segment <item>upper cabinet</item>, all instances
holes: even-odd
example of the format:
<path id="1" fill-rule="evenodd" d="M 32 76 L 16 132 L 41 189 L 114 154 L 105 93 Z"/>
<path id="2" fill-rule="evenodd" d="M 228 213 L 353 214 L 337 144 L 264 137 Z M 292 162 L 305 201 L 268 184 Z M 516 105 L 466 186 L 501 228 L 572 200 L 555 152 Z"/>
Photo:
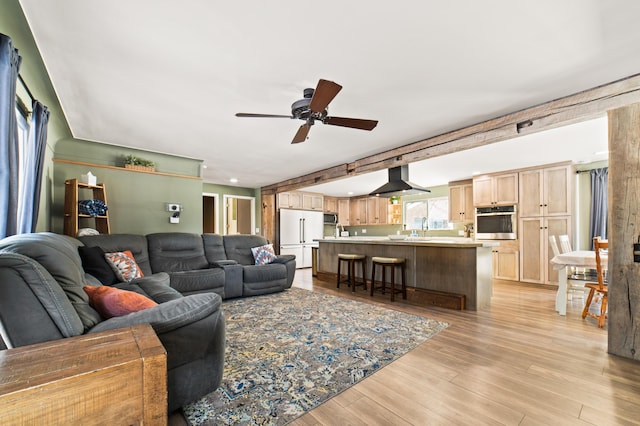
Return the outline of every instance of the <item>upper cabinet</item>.
<path id="1" fill-rule="evenodd" d="M 337 203 L 338 221 L 341 225 L 346 226 L 350 225 L 350 198 L 338 198 Z"/>
<path id="2" fill-rule="evenodd" d="M 321 194 L 306 192 L 291 191 L 289 192 L 282 192 L 278 193 L 278 208 L 286 208 L 310 210 L 323 211 L 323 195 Z"/>
<path id="3" fill-rule="evenodd" d="M 464 222 L 466 223 L 474 221 L 474 199 L 473 184 L 471 180 L 464 182 L 449 183 L 449 222 Z"/>
<path id="4" fill-rule="evenodd" d="M 324 205 L 323 208 L 324 212 L 331 213 L 337 213 L 338 211 L 337 202 L 338 204 L 338 199 L 335 197 L 325 196 L 323 201 Z"/>
<path id="5" fill-rule="evenodd" d="M 515 172 L 497 175 L 490 175 L 477 177 L 473 179 L 473 204 L 480 207 L 485 206 L 514 205 L 518 203 L 518 173 Z"/>
<path id="6" fill-rule="evenodd" d="M 323 211 L 323 200 L 324 198 L 322 194 L 311 193 L 303 192 L 302 195 L 302 199 L 303 209 L 308 210 Z"/>
<path id="7" fill-rule="evenodd" d="M 367 223 L 367 197 L 361 197 L 359 198 L 352 198 L 350 204 L 350 226 L 356 226 L 363 225 Z"/>
<path id="8" fill-rule="evenodd" d="M 520 172 L 519 183 L 519 189 L 520 197 L 519 208 L 521 217 L 558 216 L 571 215 L 571 166 L 566 165 Z"/>
<path id="9" fill-rule="evenodd" d="M 301 193 L 297 192 L 282 192 L 278 194 L 278 208 L 289 208 L 298 209 L 302 208 L 302 198 Z"/>
<path id="10" fill-rule="evenodd" d="M 387 224 L 388 208 L 389 203 L 387 198 L 373 197 L 369 197 L 367 200 L 367 224 Z"/>

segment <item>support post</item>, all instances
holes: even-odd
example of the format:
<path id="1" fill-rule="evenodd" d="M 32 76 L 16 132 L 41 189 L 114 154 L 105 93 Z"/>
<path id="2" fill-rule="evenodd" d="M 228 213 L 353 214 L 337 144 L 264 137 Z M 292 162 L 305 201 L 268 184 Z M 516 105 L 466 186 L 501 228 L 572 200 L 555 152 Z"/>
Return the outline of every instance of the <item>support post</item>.
<path id="1" fill-rule="evenodd" d="M 640 361 L 640 263 L 634 263 L 633 254 L 633 244 L 637 242 L 640 231 L 640 103 L 630 105 L 608 111 L 609 129 L 609 179 L 608 183 L 609 235 L 609 255 L 608 259 L 609 285 L 608 346 L 609 353 Z"/>

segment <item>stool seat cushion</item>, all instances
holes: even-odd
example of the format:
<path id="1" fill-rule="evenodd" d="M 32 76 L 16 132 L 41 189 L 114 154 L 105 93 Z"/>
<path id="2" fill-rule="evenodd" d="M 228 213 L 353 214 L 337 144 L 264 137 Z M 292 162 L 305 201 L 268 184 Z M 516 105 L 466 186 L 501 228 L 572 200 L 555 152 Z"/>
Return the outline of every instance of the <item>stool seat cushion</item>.
<path id="1" fill-rule="evenodd" d="M 380 257 L 372 257 L 372 262 L 384 264 L 401 264 L 405 262 L 405 258 L 400 258 Z"/>
<path id="2" fill-rule="evenodd" d="M 338 258 L 340 259 L 347 260 L 360 260 L 365 258 L 365 255 L 359 254 L 338 254 Z"/>

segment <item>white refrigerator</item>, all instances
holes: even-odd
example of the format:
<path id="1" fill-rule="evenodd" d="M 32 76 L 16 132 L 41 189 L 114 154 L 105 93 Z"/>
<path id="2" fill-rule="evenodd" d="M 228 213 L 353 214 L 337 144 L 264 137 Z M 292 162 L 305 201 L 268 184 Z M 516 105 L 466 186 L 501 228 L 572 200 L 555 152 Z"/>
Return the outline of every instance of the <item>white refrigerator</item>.
<path id="1" fill-rule="evenodd" d="M 318 242 L 313 240 L 323 239 L 323 212 L 317 211 L 298 210 L 290 209 L 280 209 L 279 223 L 280 235 L 280 254 L 291 254 L 296 255 L 296 268 L 306 268 L 312 266 L 312 247 L 318 247 Z"/>

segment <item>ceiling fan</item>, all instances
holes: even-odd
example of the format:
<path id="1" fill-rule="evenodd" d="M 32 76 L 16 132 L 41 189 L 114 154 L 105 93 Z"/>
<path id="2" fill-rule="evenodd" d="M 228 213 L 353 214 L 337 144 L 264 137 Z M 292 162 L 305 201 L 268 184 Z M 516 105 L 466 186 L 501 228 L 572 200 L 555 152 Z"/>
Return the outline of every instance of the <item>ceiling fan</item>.
<path id="1" fill-rule="evenodd" d="M 291 116 L 287 115 L 260 114 L 250 113 L 236 113 L 237 117 L 283 118 L 298 119 L 306 121 L 298 130 L 292 141 L 293 144 L 303 142 L 306 140 L 311 126 L 318 120 L 325 124 L 365 130 L 371 130 L 376 127 L 378 121 L 362 119 L 328 116 L 327 106 L 334 98 L 343 87 L 335 82 L 320 79 L 315 89 L 311 88 L 304 89 L 303 94 L 303 98 L 293 103 L 291 107 Z"/>

